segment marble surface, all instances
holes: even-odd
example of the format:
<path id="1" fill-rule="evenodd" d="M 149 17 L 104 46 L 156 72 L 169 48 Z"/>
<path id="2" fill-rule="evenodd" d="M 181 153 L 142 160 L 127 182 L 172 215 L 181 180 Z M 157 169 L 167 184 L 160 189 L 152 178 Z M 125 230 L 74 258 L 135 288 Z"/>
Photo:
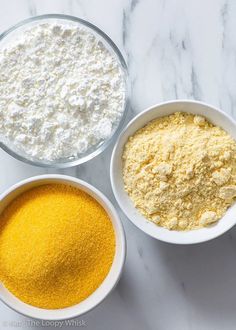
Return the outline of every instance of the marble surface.
<path id="1" fill-rule="evenodd" d="M 120 48 L 128 63 L 132 90 L 131 102 L 132 106 L 127 120 L 143 109 L 164 100 L 180 98 L 191 98 L 205 101 L 219 107 L 230 114 L 236 117 L 236 1 L 231 0 L 81 0 L 0 0 L 0 33 L 20 20 L 31 16 L 49 13 L 61 13 L 73 15 L 86 19 L 97 25 L 107 33 Z M 89 330 L 209 330 L 236 329 L 236 227 L 215 241 L 193 246 L 175 246 L 159 242 L 147 236 L 131 224 L 120 211 L 126 232 L 128 243 L 127 259 L 123 275 L 116 289 L 100 306 L 80 319 L 74 324 L 59 324 L 63 329 L 78 329 L 79 325 Z M 102 191 L 117 205 L 112 194 L 109 178 L 109 164 L 112 146 L 106 152 L 87 164 L 71 169 L 61 171 L 47 170 L 25 165 L 0 150 L 0 192 L 21 179 L 43 173 L 64 173 L 81 178 L 91 183 Z M 19 315 L 0 303 L 0 328 L 42 329 L 47 328 L 54 329 L 56 324 L 36 323 Z"/>

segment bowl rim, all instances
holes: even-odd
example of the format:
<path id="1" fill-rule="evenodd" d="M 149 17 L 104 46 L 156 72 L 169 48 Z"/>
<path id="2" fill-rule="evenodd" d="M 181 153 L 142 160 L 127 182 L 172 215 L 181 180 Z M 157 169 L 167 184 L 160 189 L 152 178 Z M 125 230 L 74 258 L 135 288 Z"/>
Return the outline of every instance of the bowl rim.
<path id="1" fill-rule="evenodd" d="M 62 180 L 62 184 L 76 184 L 78 188 L 87 192 L 91 196 L 99 202 L 96 198 L 100 199 L 106 206 L 107 210 L 109 210 L 115 224 L 116 224 L 117 228 L 112 225 L 115 233 L 120 240 L 119 250 L 120 254 L 120 257 L 118 261 L 118 269 L 109 286 L 109 289 L 104 292 L 106 293 L 88 308 L 82 312 L 67 313 L 71 315 L 62 315 L 72 307 L 78 306 L 79 307 L 80 303 L 65 308 L 57 309 L 50 309 L 40 308 L 24 303 L 27 306 L 35 308 L 43 312 L 48 311 L 52 314 L 57 310 L 57 313 L 61 312 L 61 316 L 55 316 L 40 317 L 32 312 L 29 313 L 24 311 L 24 308 L 20 307 L 21 308 L 16 307 L 15 304 L 10 302 L 0 294 L 0 300 L 11 309 L 23 315 L 33 319 L 55 321 L 71 319 L 76 317 L 80 317 L 92 310 L 102 303 L 106 298 L 115 288 L 119 281 L 123 271 L 127 252 L 127 245 L 125 231 L 121 220 L 114 206 L 106 196 L 96 188 L 87 182 L 68 175 L 54 174 L 45 174 L 31 177 L 20 181 L 14 184 L 0 194 L 0 203 L 5 198 L 15 192 L 20 188 L 28 184 L 45 180 L 47 185 L 49 180 L 52 180 L 58 183 Z M 101 284 L 101 285 L 105 282 L 110 270 Z M 4 288 L 12 294 L 5 286 Z M 33 185 L 28 188 L 31 189 Z M 19 301 L 22 301 L 18 298 Z"/>
<path id="2" fill-rule="evenodd" d="M 165 106 L 176 104 L 177 105 L 182 104 L 186 104 L 190 105 L 193 104 L 209 108 L 214 112 L 218 113 L 227 119 L 236 129 L 236 121 L 229 115 L 223 111 L 216 107 L 208 103 L 196 100 L 188 99 L 179 99 L 177 100 L 172 100 L 159 103 L 153 105 L 145 109 L 139 113 L 124 127 L 119 136 L 115 145 L 111 156 L 110 167 L 110 179 L 113 193 L 118 204 L 121 209 L 128 219 L 130 221 L 138 228 L 146 234 L 158 240 L 168 243 L 179 245 L 189 245 L 201 243 L 209 241 L 214 239 L 220 236 L 232 228 L 236 223 L 236 219 L 231 221 L 230 225 L 225 229 L 218 232 L 206 238 L 197 238 L 187 241 L 181 241 L 181 239 L 177 239 L 158 237 L 157 233 L 151 233 L 142 226 L 136 221 L 134 216 L 130 217 L 126 208 L 124 207 L 120 197 L 121 193 L 119 188 L 117 188 L 115 177 L 115 171 L 114 169 L 117 156 L 117 151 L 121 143 L 124 147 L 125 142 L 123 143 L 120 141 L 127 132 L 132 125 L 142 117 L 146 116 L 148 113 L 156 110 L 158 112 L 158 108 Z M 151 120 L 143 124 L 143 125 L 136 129 L 136 131 L 150 122 Z M 194 231 L 182 232 L 187 234 L 193 232 Z M 181 110 L 183 112 L 187 112 L 189 111 Z M 144 220 L 145 220 L 145 217 L 141 215 Z M 146 219 L 146 222 L 150 222 L 150 221 Z M 162 116 L 158 116 L 157 112 L 157 118 Z M 136 210 L 134 206 L 133 205 L 133 209 Z M 167 228 L 166 231 L 170 232 Z M 224 129 L 226 132 L 228 131 Z"/>
<path id="3" fill-rule="evenodd" d="M 111 47 L 112 51 L 116 56 L 122 70 L 124 78 L 125 86 L 125 94 L 123 110 L 117 126 L 110 137 L 102 142 L 95 150 L 84 156 L 80 158 L 65 162 L 50 162 L 43 160 L 35 159 L 35 160 L 28 158 L 15 151 L 5 144 L 4 142 L 0 141 L 0 146 L 3 150 L 16 159 L 28 164 L 40 167 L 47 168 L 51 168 L 60 169 L 73 167 L 84 163 L 92 159 L 102 153 L 111 143 L 115 141 L 119 134 L 122 128 L 126 118 L 130 105 L 130 86 L 128 74 L 128 67 L 124 58 L 119 48 L 108 35 L 102 30 L 95 25 L 88 21 L 75 16 L 60 14 L 45 14 L 31 17 L 23 20 L 12 26 L 0 34 L 0 42 L 7 36 L 12 32 L 16 31 L 17 29 L 33 22 L 38 22 L 49 19 L 62 20 L 66 20 L 77 23 L 88 28 L 97 34 L 104 39 L 107 44 Z"/>

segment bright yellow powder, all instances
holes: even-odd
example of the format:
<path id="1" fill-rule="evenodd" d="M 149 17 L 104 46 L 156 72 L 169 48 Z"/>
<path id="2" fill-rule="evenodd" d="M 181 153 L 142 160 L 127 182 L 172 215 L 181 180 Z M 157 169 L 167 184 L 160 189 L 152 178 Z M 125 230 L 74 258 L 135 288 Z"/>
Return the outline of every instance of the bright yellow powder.
<path id="1" fill-rule="evenodd" d="M 112 264 L 115 252 L 115 237 L 112 224 L 106 212 L 97 201 L 87 194 L 76 188 L 60 184 L 46 184 L 32 189 L 18 196 L 5 210 L 0 216 L 0 278 L 4 285 L 16 296 L 21 300 L 34 306 L 50 309 L 62 308 L 76 304 L 85 299 L 97 289 L 106 277 Z"/>

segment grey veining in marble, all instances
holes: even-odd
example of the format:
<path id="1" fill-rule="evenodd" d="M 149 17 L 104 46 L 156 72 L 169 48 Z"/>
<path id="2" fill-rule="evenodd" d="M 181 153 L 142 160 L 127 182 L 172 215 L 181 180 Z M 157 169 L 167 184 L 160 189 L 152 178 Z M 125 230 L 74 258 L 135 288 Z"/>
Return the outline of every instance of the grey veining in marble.
<path id="1" fill-rule="evenodd" d="M 49 13 L 62 13 L 81 17 L 90 21 L 105 31 L 115 42 L 121 50 L 128 64 L 132 92 L 131 99 L 131 108 L 127 121 L 143 109 L 164 100 L 180 98 L 192 98 L 209 102 L 236 117 L 236 0 L 41 0 L 0 0 L 0 33 L 20 20 L 31 16 Z M 236 228 L 214 241 L 195 246 L 176 246 L 159 242 L 147 236 L 132 225 L 120 211 L 127 235 L 128 245 L 127 259 L 123 275 L 116 289 L 100 306 L 83 317 L 87 329 L 94 330 L 234 330 L 236 326 Z M 109 164 L 112 146 L 108 150 L 87 164 L 71 169 L 59 171 L 41 169 L 23 164 L 0 151 L 0 192 L 19 180 L 36 174 L 57 172 L 76 176 L 90 182 L 106 194 L 118 208 L 112 193 L 109 178 Z M 0 328 L 13 329 L 20 324 L 22 329 L 35 329 L 35 326 L 24 323 L 28 320 L 0 303 Z M 63 324 L 63 329 L 78 329 L 78 327 Z M 44 329 L 46 324 L 40 324 L 36 329 Z"/>

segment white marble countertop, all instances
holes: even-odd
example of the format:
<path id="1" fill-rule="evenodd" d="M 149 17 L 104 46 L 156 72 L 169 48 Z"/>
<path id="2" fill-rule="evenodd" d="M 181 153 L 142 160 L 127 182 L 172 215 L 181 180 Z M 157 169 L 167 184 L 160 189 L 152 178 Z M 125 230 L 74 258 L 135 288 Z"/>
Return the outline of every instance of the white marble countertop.
<path id="1" fill-rule="evenodd" d="M 130 117 L 147 107 L 164 100 L 180 98 L 193 98 L 211 103 L 236 117 L 236 0 L 70 0 L 0 0 L 0 33 L 20 20 L 31 16 L 49 13 L 64 13 L 87 19 L 105 31 L 120 48 L 128 63 L 132 90 Z M 78 320 L 85 322 L 87 330 L 221 330 L 235 330 L 236 323 L 236 227 L 215 241 L 193 246 L 175 246 L 159 242 L 147 236 L 135 227 L 121 214 L 128 240 L 128 255 L 123 275 L 115 291 L 97 308 Z M 106 152 L 87 164 L 71 169 L 61 171 L 47 170 L 25 165 L 0 150 L 0 192 L 19 180 L 36 174 L 57 172 L 76 176 L 91 183 L 102 191 L 115 203 L 112 193 L 109 178 L 109 165 L 112 146 Z M 0 329 L 42 329 L 49 325 L 45 323 L 36 324 L 21 316 L 0 303 Z M 62 328 L 78 329 L 79 322 L 74 326 L 63 324 Z M 48 328 L 55 329 L 55 324 Z"/>

